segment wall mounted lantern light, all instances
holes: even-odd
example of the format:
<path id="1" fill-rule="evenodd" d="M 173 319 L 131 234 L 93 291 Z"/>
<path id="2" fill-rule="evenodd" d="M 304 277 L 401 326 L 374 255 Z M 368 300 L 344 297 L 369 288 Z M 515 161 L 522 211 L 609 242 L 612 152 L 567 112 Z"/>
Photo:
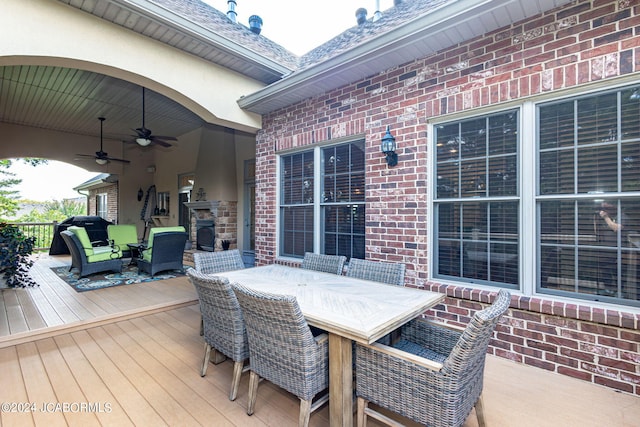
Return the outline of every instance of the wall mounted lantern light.
<path id="1" fill-rule="evenodd" d="M 137 196 L 137 200 L 140 201 L 142 200 L 144 194 L 142 189 L 141 187 L 138 191 Z"/>
<path id="2" fill-rule="evenodd" d="M 398 161 L 398 157 L 395 152 L 396 148 L 396 141 L 395 137 L 391 134 L 389 125 L 387 127 L 386 132 L 381 141 L 381 150 L 386 156 L 386 161 L 388 166 L 391 167 L 396 166 Z"/>

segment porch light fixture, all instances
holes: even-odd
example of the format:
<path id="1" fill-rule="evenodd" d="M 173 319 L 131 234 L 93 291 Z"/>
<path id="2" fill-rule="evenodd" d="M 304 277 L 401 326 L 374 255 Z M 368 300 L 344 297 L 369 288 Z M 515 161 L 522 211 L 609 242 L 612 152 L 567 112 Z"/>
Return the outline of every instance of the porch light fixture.
<path id="1" fill-rule="evenodd" d="M 398 157 L 395 152 L 396 148 L 396 140 L 394 136 L 390 132 L 390 126 L 387 126 L 386 132 L 381 141 L 381 150 L 386 156 L 386 161 L 388 166 L 391 167 L 396 166 L 398 161 Z"/>
<path id="2" fill-rule="evenodd" d="M 140 201 L 142 200 L 144 194 L 142 188 L 140 188 L 137 193 L 137 200 Z"/>

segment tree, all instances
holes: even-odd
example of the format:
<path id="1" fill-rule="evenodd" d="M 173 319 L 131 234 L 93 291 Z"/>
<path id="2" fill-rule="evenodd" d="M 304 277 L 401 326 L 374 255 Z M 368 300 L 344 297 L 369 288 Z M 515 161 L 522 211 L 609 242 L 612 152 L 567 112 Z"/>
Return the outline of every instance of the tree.
<path id="1" fill-rule="evenodd" d="M 5 159 L 0 161 L 0 217 L 14 216 L 18 209 L 17 199 L 19 198 L 19 192 L 15 190 L 11 190 L 10 188 L 20 183 L 22 179 L 12 178 L 15 174 L 8 171 L 12 163 L 13 162 L 10 160 Z"/>
<path id="2" fill-rule="evenodd" d="M 11 187 L 20 184 L 23 180 L 13 177 L 16 175 L 8 170 L 12 164 L 12 160 L 4 159 L 0 161 L 0 218 L 5 218 L 15 215 L 19 207 L 18 203 L 19 193 L 17 190 L 12 190 Z M 46 159 L 32 158 L 23 158 L 21 159 L 15 159 L 34 166 L 48 163 Z"/>

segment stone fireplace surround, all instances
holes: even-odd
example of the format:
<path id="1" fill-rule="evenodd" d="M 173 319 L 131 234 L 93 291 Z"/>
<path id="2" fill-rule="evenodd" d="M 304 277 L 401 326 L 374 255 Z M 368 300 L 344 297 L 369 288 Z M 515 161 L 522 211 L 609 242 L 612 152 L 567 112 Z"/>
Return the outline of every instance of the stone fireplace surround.
<path id="1" fill-rule="evenodd" d="M 230 240 L 230 248 L 237 248 L 237 201 L 218 201 L 206 200 L 183 203 L 191 210 L 191 216 L 190 221 L 191 225 L 190 230 L 190 240 L 194 249 L 196 248 L 197 234 L 197 230 L 196 221 L 209 220 L 213 221 L 215 229 L 214 251 L 222 250 L 222 240 Z"/>

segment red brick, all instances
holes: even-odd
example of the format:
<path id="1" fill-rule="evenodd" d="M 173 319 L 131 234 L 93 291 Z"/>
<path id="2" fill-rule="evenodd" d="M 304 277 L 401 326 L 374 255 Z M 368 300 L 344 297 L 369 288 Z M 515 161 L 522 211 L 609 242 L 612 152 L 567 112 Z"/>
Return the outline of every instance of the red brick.
<path id="1" fill-rule="evenodd" d="M 593 378 L 592 374 L 580 370 L 572 369 L 565 367 L 558 367 L 558 373 L 585 381 L 592 382 L 592 378 Z"/>
<path id="2" fill-rule="evenodd" d="M 543 361 L 538 359 L 527 357 L 525 359 L 525 364 L 537 367 L 543 369 L 551 371 L 555 371 L 555 364 Z"/>
<path id="3" fill-rule="evenodd" d="M 610 378 L 595 376 L 593 382 L 607 387 L 619 390 L 630 393 L 633 393 L 634 387 L 629 384 L 614 380 Z"/>

